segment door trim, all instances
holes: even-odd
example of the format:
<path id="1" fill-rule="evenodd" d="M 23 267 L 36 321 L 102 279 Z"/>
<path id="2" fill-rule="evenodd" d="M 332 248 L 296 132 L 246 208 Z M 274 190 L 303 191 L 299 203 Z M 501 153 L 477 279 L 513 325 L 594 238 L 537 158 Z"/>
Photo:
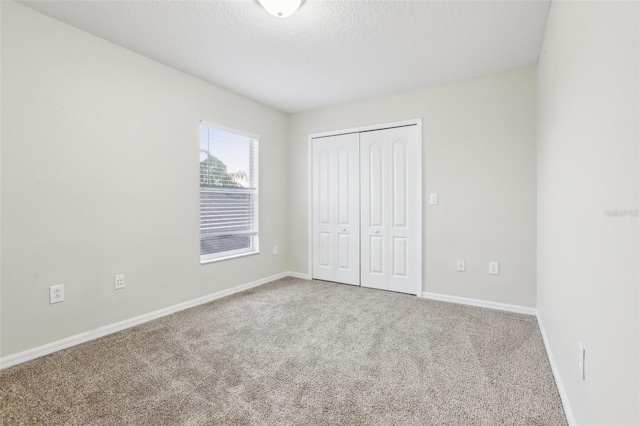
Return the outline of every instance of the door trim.
<path id="1" fill-rule="evenodd" d="M 419 281 L 419 288 L 414 289 L 416 296 L 421 298 L 423 293 L 423 277 L 425 276 L 423 251 L 424 245 L 423 223 L 425 219 L 423 208 L 423 147 L 422 118 L 417 118 L 408 120 L 336 130 L 311 134 L 308 135 L 307 146 L 307 152 L 308 156 L 307 160 L 307 207 L 308 219 L 307 217 L 308 260 L 307 275 L 312 278 L 313 256 L 313 244 L 312 240 L 313 234 L 313 219 L 312 215 L 313 207 L 313 158 L 312 139 L 317 138 L 335 136 L 352 133 L 357 133 L 416 125 L 417 127 L 419 141 L 418 148 L 420 161 L 418 167 L 419 182 L 418 183 L 418 200 L 421 219 L 418 224 L 418 232 L 420 236 L 421 243 L 419 249 L 419 257 L 421 260 Z"/>

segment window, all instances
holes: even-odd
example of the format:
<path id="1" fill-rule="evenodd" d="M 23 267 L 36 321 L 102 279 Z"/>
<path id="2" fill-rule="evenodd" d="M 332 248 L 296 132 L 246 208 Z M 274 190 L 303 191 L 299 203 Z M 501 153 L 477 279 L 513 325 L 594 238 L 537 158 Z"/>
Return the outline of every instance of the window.
<path id="1" fill-rule="evenodd" d="M 200 177 L 200 258 L 202 263 L 258 252 L 258 137 L 204 123 L 200 125 L 199 139 L 200 149 L 199 169 Z"/>

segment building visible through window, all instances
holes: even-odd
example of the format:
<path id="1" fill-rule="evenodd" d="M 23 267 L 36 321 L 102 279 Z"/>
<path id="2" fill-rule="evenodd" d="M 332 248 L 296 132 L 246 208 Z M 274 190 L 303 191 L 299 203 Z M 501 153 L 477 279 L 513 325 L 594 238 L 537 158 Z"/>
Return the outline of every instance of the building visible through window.
<path id="1" fill-rule="evenodd" d="M 258 252 L 258 138 L 216 126 L 202 123 L 200 127 L 200 157 L 199 161 L 200 173 L 200 250 L 201 262 L 220 259 L 245 254 Z"/>

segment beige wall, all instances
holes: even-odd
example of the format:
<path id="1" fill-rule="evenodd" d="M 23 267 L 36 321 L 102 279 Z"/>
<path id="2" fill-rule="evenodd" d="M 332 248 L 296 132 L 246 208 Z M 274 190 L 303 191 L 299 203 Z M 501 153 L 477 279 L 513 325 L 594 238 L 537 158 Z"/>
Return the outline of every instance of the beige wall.
<path id="1" fill-rule="evenodd" d="M 308 245 L 307 212 L 308 195 L 307 138 L 308 134 L 416 118 L 423 119 L 424 260 L 423 291 L 536 307 L 536 230 L 536 163 L 535 158 L 536 70 L 531 67 L 320 110 L 296 114 L 291 117 L 289 129 L 289 181 L 290 261 L 292 270 L 303 273 L 308 271 Z M 498 276 L 488 274 L 489 260 L 499 260 L 501 269 Z M 456 272 L 456 261 L 459 257 L 467 261 L 467 273 Z M 426 203 L 430 192 L 439 193 L 439 205 L 433 206 Z"/>
<path id="2" fill-rule="evenodd" d="M 2 2 L 2 211 L 2 356 L 14 353 L 187 300 L 286 271 L 287 154 L 286 137 L 287 117 L 283 114 L 121 48 L 13 3 Z M 260 135 L 260 192 L 261 254 L 203 266 L 199 265 L 198 122 L 203 119 Z M 49 306 L 48 286 L 65 283 L 66 302 Z M 113 290 L 113 274 L 125 273 L 126 289 Z M 280 244 L 281 256 L 271 256 L 271 245 Z"/>
<path id="3" fill-rule="evenodd" d="M 554 2 L 551 8 L 539 64 L 538 111 L 538 308 L 577 424 L 639 424 L 639 416 L 639 246 L 637 217 L 606 217 L 605 210 L 637 210 L 639 206 L 639 68 L 638 64 L 639 42 L 638 22 L 639 6 L 638 2 Z M 578 341 L 586 348 L 586 381 L 581 380 L 577 363 Z"/>

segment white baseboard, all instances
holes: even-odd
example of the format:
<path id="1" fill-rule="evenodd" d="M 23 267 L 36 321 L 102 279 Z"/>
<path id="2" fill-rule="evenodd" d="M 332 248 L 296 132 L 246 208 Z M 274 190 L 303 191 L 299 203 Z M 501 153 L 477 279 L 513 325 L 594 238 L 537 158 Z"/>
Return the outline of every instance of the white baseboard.
<path id="1" fill-rule="evenodd" d="M 488 301 L 477 299 L 467 298 L 428 292 L 423 292 L 421 297 L 428 299 L 447 302 L 467 305 L 492 309 L 536 316 L 536 309 L 534 308 Z"/>
<path id="2" fill-rule="evenodd" d="M 536 316 L 538 324 L 544 343 L 547 355 L 560 397 L 564 412 L 569 426 L 577 426 L 564 385 L 561 379 L 545 329 L 539 313 L 535 308 L 500 303 L 481 300 L 440 294 L 436 293 L 424 292 L 422 298 L 461 304 L 500 310 Z"/>
<path id="3" fill-rule="evenodd" d="M 311 280 L 311 276 L 308 274 L 297 272 L 289 271 L 287 274 L 292 277 L 308 280 Z"/>
<path id="4" fill-rule="evenodd" d="M 566 390 L 560 376 L 546 332 L 542 320 L 538 311 L 536 315 L 539 327 L 544 343 L 546 351 L 560 397 L 567 421 L 569 426 L 573 426 L 577 425 L 571 408 Z"/>
<path id="5" fill-rule="evenodd" d="M 86 342 L 135 326 L 196 306 L 200 305 L 265 284 L 272 281 L 289 276 L 296 276 L 292 273 L 284 272 L 278 274 L 204 296 L 122 321 L 92 330 L 27 350 L 1 358 L 0 359 L 0 370 L 9 367 L 64 349 Z"/>

